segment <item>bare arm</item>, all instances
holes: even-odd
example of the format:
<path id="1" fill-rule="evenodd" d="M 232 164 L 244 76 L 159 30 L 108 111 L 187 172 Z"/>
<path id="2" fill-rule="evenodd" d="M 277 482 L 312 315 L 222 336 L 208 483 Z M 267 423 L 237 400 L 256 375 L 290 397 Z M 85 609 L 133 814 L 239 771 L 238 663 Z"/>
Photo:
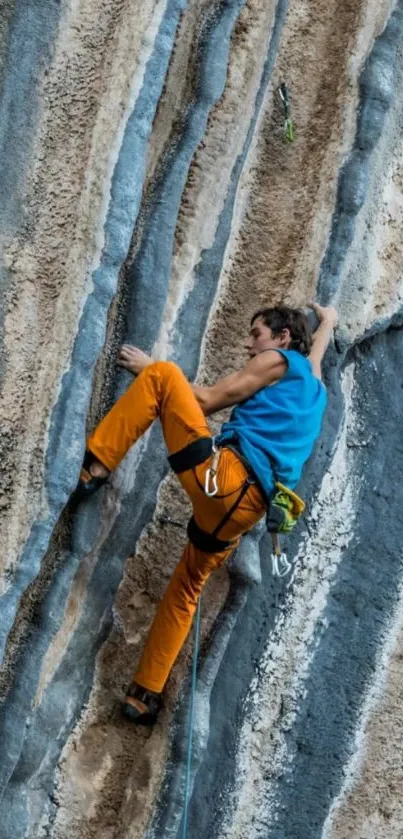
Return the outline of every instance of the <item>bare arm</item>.
<path id="1" fill-rule="evenodd" d="M 315 303 L 309 304 L 314 311 L 320 322 L 318 327 L 313 336 L 313 345 L 309 357 L 311 361 L 314 375 L 321 379 L 321 364 L 326 351 L 331 339 L 335 327 L 338 321 L 338 316 L 336 310 L 332 307 L 322 307 Z"/>
<path id="2" fill-rule="evenodd" d="M 240 370 L 221 379 L 211 387 L 191 385 L 193 392 L 205 415 L 209 415 L 219 410 L 239 403 L 247 399 L 260 389 L 277 381 L 283 376 L 287 368 L 287 363 L 281 353 L 274 350 L 262 352 L 253 358 Z M 152 358 L 137 348 L 130 345 L 123 345 L 119 355 L 118 364 L 133 373 L 138 374 L 147 366 L 154 362 Z"/>
<path id="3" fill-rule="evenodd" d="M 192 386 L 193 391 L 202 408 L 205 415 L 209 415 L 224 408 L 232 406 L 244 401 L 265 386 L 273 384 L 283 376 L 287 368 L 287 363 L 281 353 L 274 351 L 268 351 L 259 354 L 250 360 L 241 370 L 227 376 L 210 387 Z"/>

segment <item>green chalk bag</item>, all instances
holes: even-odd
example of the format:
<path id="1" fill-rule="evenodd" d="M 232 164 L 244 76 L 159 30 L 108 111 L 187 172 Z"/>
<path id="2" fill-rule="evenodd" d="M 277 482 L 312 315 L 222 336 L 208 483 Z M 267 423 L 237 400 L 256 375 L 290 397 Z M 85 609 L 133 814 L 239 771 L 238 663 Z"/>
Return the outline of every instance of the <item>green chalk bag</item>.
<path id="1" fill-rule="evenodd" d="M 270 500 L 270 504 L 266 519 L 266 526 L 272 538 L 272 556 L 271 554 L 273 576 L 280 577 L 286 577 L 291 570 L 291 565 L 287 558 L 287 554 L 281 550 L 279 534 L 284 533 L 286 534 L 291 532 L 305 509 L 305 503 L 297 494 L 279 482 L 276 482 L 274 491 Z"/>
<path id="2" fill-rule="evenodd" d="M 266 519 L 266 524 L 267 528 L 270 533 L 290 533 L 293 529 L 305 509 L 305 503 L 297 494 L 279 482 L 276 482 L 274 493 L 270 501 L 270 505 Z"/>

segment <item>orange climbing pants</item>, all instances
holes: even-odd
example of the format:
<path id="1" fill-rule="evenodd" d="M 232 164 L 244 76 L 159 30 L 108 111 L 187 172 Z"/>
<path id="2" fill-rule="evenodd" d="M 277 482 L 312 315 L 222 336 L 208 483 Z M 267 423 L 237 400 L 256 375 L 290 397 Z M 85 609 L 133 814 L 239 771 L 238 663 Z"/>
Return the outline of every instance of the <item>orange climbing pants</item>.
<path id="1" fill-rule="evenodd" d="M 114 470 L 130 448 L 156 418 L 160 419 L 169 453 L 173 454 L 200 437 L 211 436 L 205 417 L 189 383 L 179 368 L 171 362 L 155 362 L 143 370 L 96 428 L 87 441 L 88 449 L 110 470 Z M 161 692 L 190 629 L 199 596 L 210 574 L 225 562 L 238 542 L 241 535 L 253 527 L 265 512 L 266 507 L 257 486 L 252 483 L 231 517 L 219 534 L 219 539 L 236 541 L 230 549 L 214 554 L 203 553 L 188 542 L 154 618 L 143 653 L 133 680 L 143 687 L 157 692 Z M 178 477 L 193 504 L 194 517 L 199 527 L 210 533 L 232 506 L 247 476 L 245 468 L 234 452 L 223 448 L 217 470 L 218 496 L 208 498 L 204 492 L 204 476 L 212 458 L 194 468 L 181 473 Z"/>

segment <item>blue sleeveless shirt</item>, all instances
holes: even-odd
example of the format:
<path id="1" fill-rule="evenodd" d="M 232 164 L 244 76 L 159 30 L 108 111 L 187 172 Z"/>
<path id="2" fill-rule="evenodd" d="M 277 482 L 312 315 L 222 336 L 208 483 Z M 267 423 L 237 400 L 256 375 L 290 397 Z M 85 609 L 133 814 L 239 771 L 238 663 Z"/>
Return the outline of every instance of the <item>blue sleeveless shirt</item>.
<path id="1" fill-rule="evenodd" d="M 299 481 L 303 466 L 310 455 L 320 431 L 327 399 L 324 384 L 313 374 L 310 360 L 296 350 L 275 350 L 282 354 L 287 363 L 287 371 L 277 383 L 262 388 L 249 398 L 235 407 L 228 422 L 224 423 L 215 441 L 220 444 L 236 440 L 241 451 L 250 464 L 265 493 L 270 497 L 276 479 L 292 490 Z M 276 474 L 274 479 L 273 468 Z"/>

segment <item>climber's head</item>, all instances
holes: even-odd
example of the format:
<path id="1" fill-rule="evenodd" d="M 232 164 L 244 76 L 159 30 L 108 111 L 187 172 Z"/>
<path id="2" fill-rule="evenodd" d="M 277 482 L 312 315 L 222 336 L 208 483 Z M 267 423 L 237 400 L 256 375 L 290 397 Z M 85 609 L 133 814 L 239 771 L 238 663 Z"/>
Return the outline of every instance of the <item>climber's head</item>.
<path id="1" fill-rule="evenodd" d="M 251 320 L 250 334 L 245 344 L 248 353 L 251 358 L 263 351 L 273 349 L 295 350 L 304 355 L 309 355 L 312 345 L 312 331 L 308 319 L 301 310 L 281 305 L 271 308 L 261 309 L 254 314 Z"/>

